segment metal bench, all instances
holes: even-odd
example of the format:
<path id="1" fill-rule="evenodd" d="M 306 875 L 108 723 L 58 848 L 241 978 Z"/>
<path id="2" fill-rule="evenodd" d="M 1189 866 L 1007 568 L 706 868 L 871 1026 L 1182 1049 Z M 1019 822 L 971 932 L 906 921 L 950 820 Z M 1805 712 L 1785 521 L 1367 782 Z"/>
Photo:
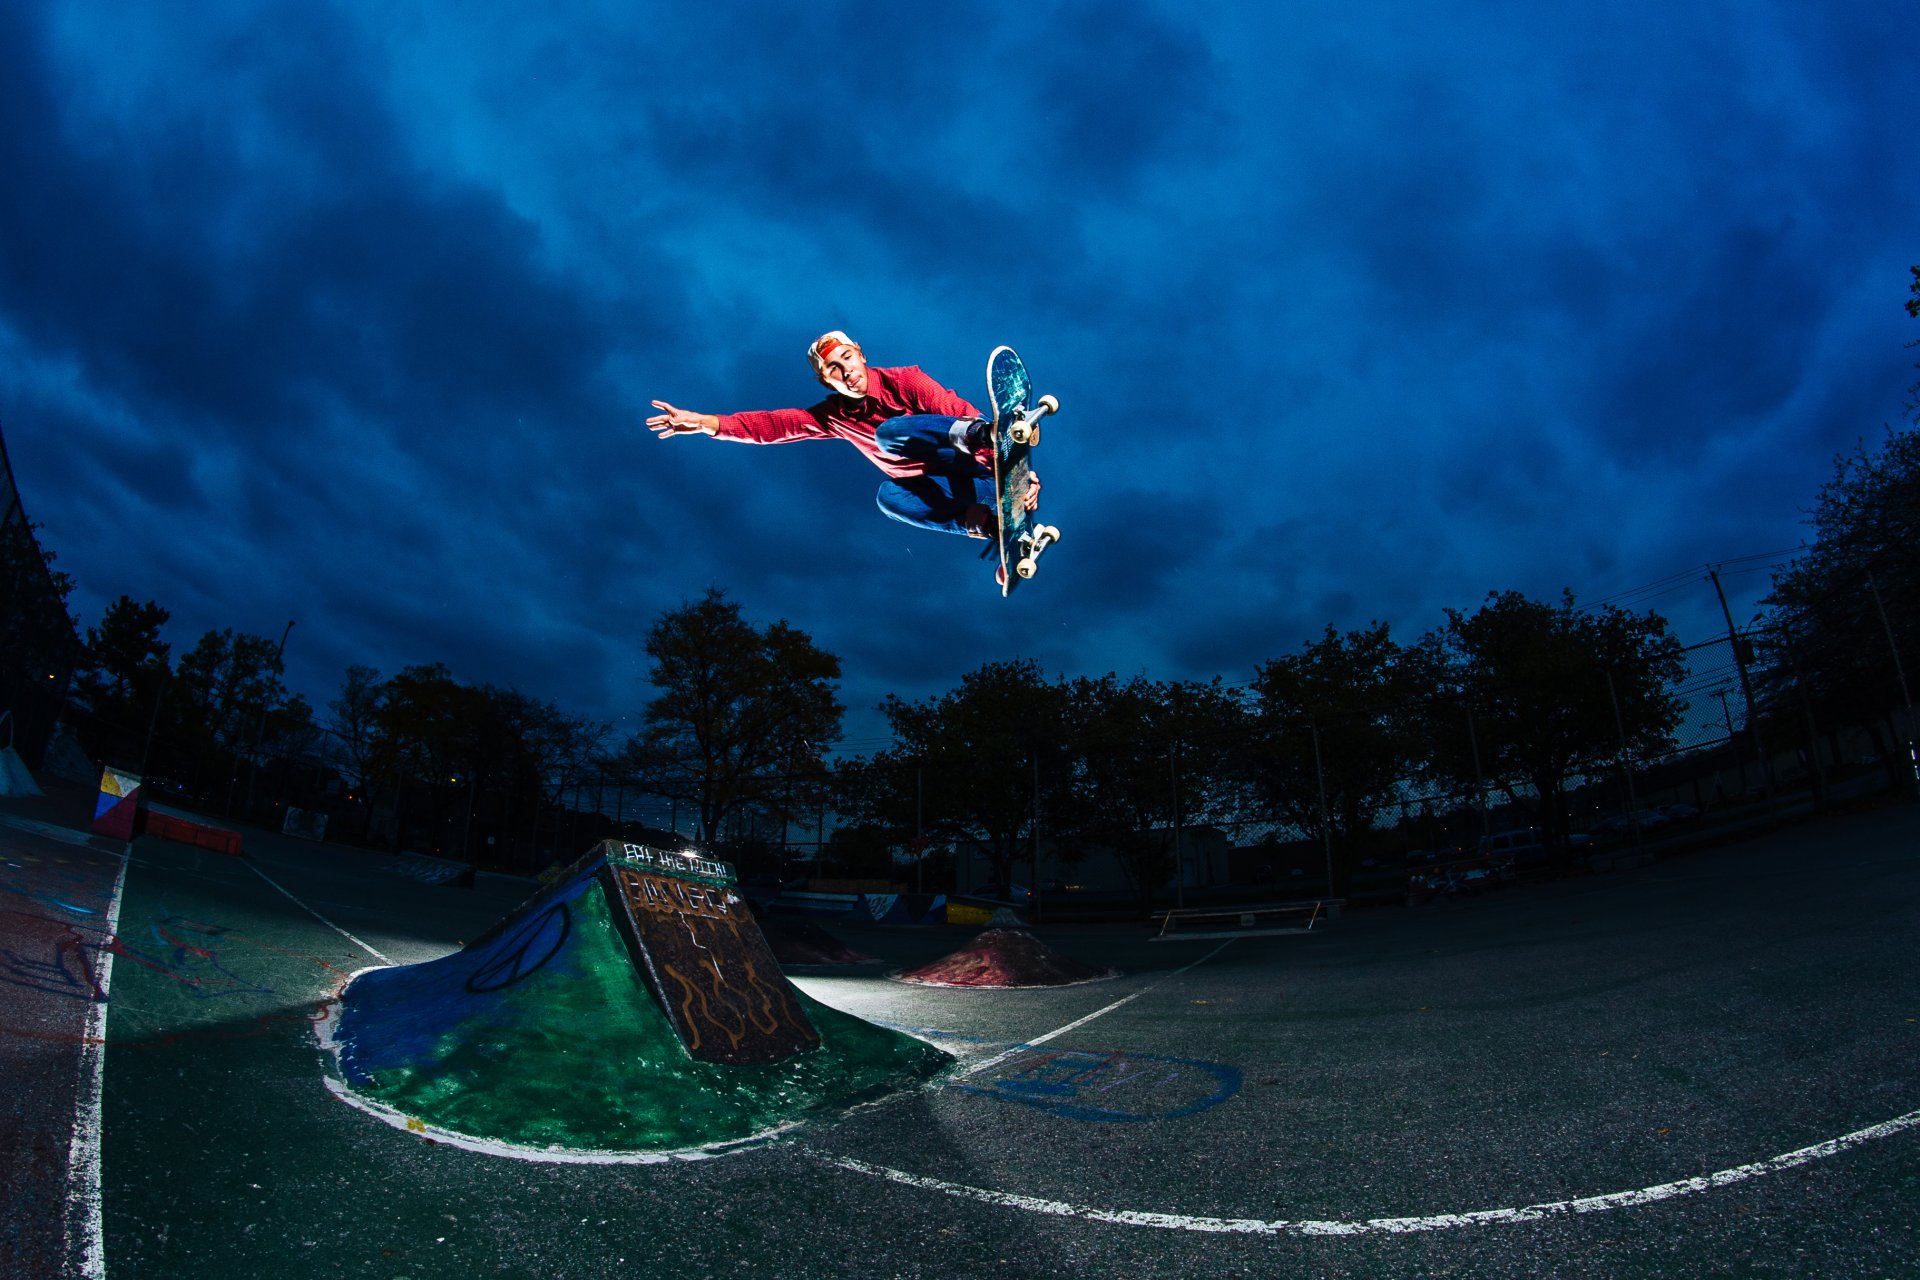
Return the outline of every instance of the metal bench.
<path id="1" fill-rule="evenodd" d="M 1225 938 L 1307 933 L 1324 921 L 1337 918 L 1345 899 L 1316 899 L 1293 902 L 1255 905 L 1235 905 L 1169 910 L 1161 917 L 1161 928 L 1152 940 Z"/>

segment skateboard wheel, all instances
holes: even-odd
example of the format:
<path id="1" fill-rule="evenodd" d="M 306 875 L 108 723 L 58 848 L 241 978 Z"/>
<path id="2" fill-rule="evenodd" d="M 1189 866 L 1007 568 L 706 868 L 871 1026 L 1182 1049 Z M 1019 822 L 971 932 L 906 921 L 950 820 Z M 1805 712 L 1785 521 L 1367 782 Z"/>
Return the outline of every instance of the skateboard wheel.
<path id="1" fill-rule="evenodd" d="M 1029 556 L 1018 561 L 1016 565 L 1016 572 L 1021 579 L 1031 579 L 1037 571 L 1037 563 L 1034 557 Z"/>
<path id="2" fill-rule="evenodd" d="M 1017 445 L 1030 445 L 1037 442 L 1038 429 L 1023 419 L 1012 424 L 1009 430 L 1009 436 L 1012 442 Z"/>
<path id="3" fill-rule="evenodd" d="M 1050 394 L 1040 396 L 1036 407 L 1041 411 L 1041 415 L 1057 413 L 1060 407 L 1057 398 Z"/>

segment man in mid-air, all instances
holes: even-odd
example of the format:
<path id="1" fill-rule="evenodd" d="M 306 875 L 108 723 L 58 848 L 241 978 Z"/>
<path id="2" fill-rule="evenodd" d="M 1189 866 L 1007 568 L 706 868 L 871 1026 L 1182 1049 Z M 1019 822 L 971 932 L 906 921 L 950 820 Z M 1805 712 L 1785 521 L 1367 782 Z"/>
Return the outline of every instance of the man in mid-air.
<path id="1" fill-rule="evenodd" d="M 646 424 L 662 438 L 696 433 L 755 444 L 773 444 L 812 439 L 843 439 L 857 448 L 888 476 L 876 496 L 881 510 L 891 518 L 930 529 L 980 538 L 994 538 L 998 520 L 993 478 L 991 426 L 970 403 L 914 366 L 876 367 L 867 365 L 862 347 L 836 329 L 819 337 L 807 349 L 816 375 L 832 394 L 812 407 L 713 415 L 683 410 L 656 399 Z M 1041 484 L 1035 475 L 1022 501 L 1029 511 L 1037 508 Z"/>

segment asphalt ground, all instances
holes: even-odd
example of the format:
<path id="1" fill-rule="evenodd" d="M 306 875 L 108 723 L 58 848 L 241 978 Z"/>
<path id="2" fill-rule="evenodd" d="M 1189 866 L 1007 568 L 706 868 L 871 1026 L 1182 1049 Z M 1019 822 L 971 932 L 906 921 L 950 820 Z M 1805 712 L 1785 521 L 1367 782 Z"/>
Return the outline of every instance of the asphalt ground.
<path id="1" fill-rule="evenodd" d="M 109 933 L 108 919 L 124 846 L 115 841 L 97 840 L 27 814 L 16 814 L 22 825 L 6 830 L 0 842 L 0 1083 L 0 1277 L 51 1274 L 71 1267 L 96 1240 L 68 1239 L 66 1201 L 70 1185 L 97 1185 L 97 1176 L 74 1177 L 76 1129 L 84 1131 L 81 1148 L 97 1152 L 97 1089 L 93 1076 L 101 1037 L 90 1017 L 99 1009 L 100 980 L 93 961 Z"/>
<path id="2" fill-rule="evenodd" d="M 1805 1276 L 1892 1277 L 1920 1274 L 1920 808 L 1871 810 L 1632 871 L 1411 908 L 1355 912 L 1309 935 L 1153 944 L 1144 925 L 1042 928 L 1040 937 L 1066 956 L 1123 971 L 1117 979 L 1039 991 L 977 991 L 907 986 L 884 975 L 955 950 L 971 930 L 834 929 L 882 964 L 794 971 L 796 982 L 827 1003 L 931 1039 L 961 1059 L 946 1079 L 733 1156 L 696 1162 L 594 1165 L 523 1162 L 434 1144 L 339 1103 L 324 1087 L 314 1023 L 346 974 L 375 963 L 427 960 L 476 935 L 529 891 L 528 883 L 482 876 L 474 890 L 431 887 L 384 871 L 382 856 L 248 831 L 244 860 L 143 837 L 131 846 L 105 1028 L 101 1218 L 106 1274 L 143 1277 L 773 1275 Z M 11 1065 L 30 1038 L 19 963 L 0 972 L 0 1050 Z M 40 1130 L 86 1092 L 43 1071 L 27 1080 Z M 0 824 L 0 851 L 49 853 L 43 836 Z M 8 924 L 9 957 L 47 944 Z M 56 908 L 16 896 L 5 905 L 52 920 Z"/>

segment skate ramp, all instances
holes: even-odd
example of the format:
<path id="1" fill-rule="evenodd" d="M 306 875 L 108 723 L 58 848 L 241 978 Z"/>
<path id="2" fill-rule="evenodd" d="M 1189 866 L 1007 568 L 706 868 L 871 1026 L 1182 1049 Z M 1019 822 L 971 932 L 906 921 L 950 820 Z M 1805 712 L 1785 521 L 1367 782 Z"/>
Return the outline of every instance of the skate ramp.
<path id="1" fill-rule="evenodd" d="M 479 939 L 436 961 L 364 972 L 345 986 L 326 1033 L 346 1091 L 407 1117 L 409 1124 L 516 1147 L 603 1151 L 668 1151 L 731 1143 L 926 1080 L 953 1060 L 933 1046 L 821 1005 L 786 980 L 724 865 L 609 840 Z"/>
<path id="2" fill-rule="evenodd" d="M 0 747 L 0 797 L 36 797 L 43 794 L 28 768 L 11 745 Z"/>

